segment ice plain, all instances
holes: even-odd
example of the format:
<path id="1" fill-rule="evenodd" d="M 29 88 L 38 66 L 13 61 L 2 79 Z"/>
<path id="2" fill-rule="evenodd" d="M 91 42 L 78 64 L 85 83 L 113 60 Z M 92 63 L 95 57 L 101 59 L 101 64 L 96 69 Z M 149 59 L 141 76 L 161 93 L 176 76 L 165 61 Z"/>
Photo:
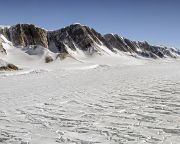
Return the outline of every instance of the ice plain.
<path id="1" fill-rule="evenodd" d="M 81 62 L 70 59 L 63 61 L 56 61 L 50 64 L 42 65 L 39 67 L 31 65 L 31 69 L 27 67 L 22 70 L 15 72 L 0 72 L 0 143 L 9 144 L 54 144 L 58 143 L 79 144 L 97 144 L 95 143 L 109 144 L 178 144 L 180 140 L 180 60 L 145 60 L 130 58 L 128 60 L 120 58 L 101 57 L 88 60 Z"/>

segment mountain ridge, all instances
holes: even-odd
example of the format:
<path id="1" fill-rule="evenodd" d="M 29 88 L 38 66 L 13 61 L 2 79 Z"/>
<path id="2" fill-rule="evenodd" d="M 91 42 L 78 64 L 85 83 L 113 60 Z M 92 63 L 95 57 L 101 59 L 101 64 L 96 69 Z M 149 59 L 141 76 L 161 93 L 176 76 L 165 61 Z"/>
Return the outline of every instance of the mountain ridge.
<path id="1" fill-rule="evenodd" d="M 32 24 L 17 24 L 12 26 L 4 27 L 0 28 L 0 34 L 4 35 L 8 40 L 12 42 L 14 46 L 21 47 L 29 47 L 33 45 L 36 46 L 41 46 L 48 49 L 53 52 L 58 53 L 70 53 L 71 50 L 76 51 L 81 50 L 86 55 L 92 55 L 96 53 L 101 54 L 106 54 L 111 55 L 111 53 L 116 54 L 120 52 L 125 53 L 129 55 L 135 56 L 139 56 L 156 59 L 157 58 L 166 58 L 164 57 L 178 58 L 180 55 L 180 50 L 173 48 L 169 48 L 165 46 L 156 46 L 152 45 L 145 41 L 143 42 L 137 41 L 133 41 L 127 38 L 122 37 L 116 34 L 107 34 L 103 35 L 92 28 L 86 26 L 79 23 L 75 23 L 60 29 L 49 31 L 43 28 L 38 27 Z"/>

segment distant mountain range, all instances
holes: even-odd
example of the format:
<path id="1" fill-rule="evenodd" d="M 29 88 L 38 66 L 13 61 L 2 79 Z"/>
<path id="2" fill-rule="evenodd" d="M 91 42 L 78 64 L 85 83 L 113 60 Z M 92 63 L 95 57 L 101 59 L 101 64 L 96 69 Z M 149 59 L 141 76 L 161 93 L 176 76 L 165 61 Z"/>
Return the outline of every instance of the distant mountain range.
<path id="1" fill-rule="evenodd" d="M 178 58 L 180 55 L 180 50 L 174 48 L 170 48 L 163 46 L 155 46 L 151 45 L 147 42 L 133 41 L 115 34 L 110 34 L 102 35 L 92 28 L 77 23 L 54 31 L 49 31 L 38 27 L 32 24 L 19 24 L 12 26 L 7 27 L 3 26 L 0 27 L 0 34 L 1 34 L 16 47 L 28 48 L 29 47 L 42 47 L 49 50 L 54 53 L 65 53 L 69 54 L 77 51 L 81 51 L 86 55 L 92 55 L 96 54 L 103 55 L 103 54 L 107 55 L 123 53 L 136 57 L 136 56 L 140 56 L 148 58 L 153 58 L 153 59 L 170 57 L 173 58 Z M 0 53 L 6 53 L 6 51 L 3 47 L 0 40 Z"/>

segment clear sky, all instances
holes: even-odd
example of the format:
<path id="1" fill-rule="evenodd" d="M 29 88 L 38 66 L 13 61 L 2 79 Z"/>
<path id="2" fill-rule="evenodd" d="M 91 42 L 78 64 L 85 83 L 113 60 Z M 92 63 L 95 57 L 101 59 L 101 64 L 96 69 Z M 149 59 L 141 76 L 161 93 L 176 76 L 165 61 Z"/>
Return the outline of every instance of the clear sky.
<path id="1" fill-rule="evenodd" d="M 99 32 L 103 34 L 110 33 L 116 33 L 122 36 L 129 38 L 133 40 L 146 40 L 152 44 L 162 44 L 170 46 L 174 46 L 180 48 L 180 0 L 0 0 L 0 25 L 13 25 L 19 23 L 32 23 L 36 25 L 40 26 L 49 30 L 57 29 L 71 24 L 77 22 L 87 25 L 94 28 Z"/>

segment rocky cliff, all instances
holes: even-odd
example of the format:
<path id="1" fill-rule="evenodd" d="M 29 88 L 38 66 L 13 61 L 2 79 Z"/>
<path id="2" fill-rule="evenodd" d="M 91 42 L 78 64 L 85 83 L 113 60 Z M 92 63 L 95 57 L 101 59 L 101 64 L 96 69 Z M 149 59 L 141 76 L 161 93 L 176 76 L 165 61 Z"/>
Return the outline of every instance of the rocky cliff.
<path id="1" fill-rule="evenodd" d="M 34 25 L 30 24 L 18 24 L 8 28 L 0 29 L 0 33 L 2 34 L 10 41 L 15 45 L 17 46 L 26 47 L 30 45 L 40 45 L 46 48 L 48 48 L 47 31 L 43 29 L 39 28 Z"/>

